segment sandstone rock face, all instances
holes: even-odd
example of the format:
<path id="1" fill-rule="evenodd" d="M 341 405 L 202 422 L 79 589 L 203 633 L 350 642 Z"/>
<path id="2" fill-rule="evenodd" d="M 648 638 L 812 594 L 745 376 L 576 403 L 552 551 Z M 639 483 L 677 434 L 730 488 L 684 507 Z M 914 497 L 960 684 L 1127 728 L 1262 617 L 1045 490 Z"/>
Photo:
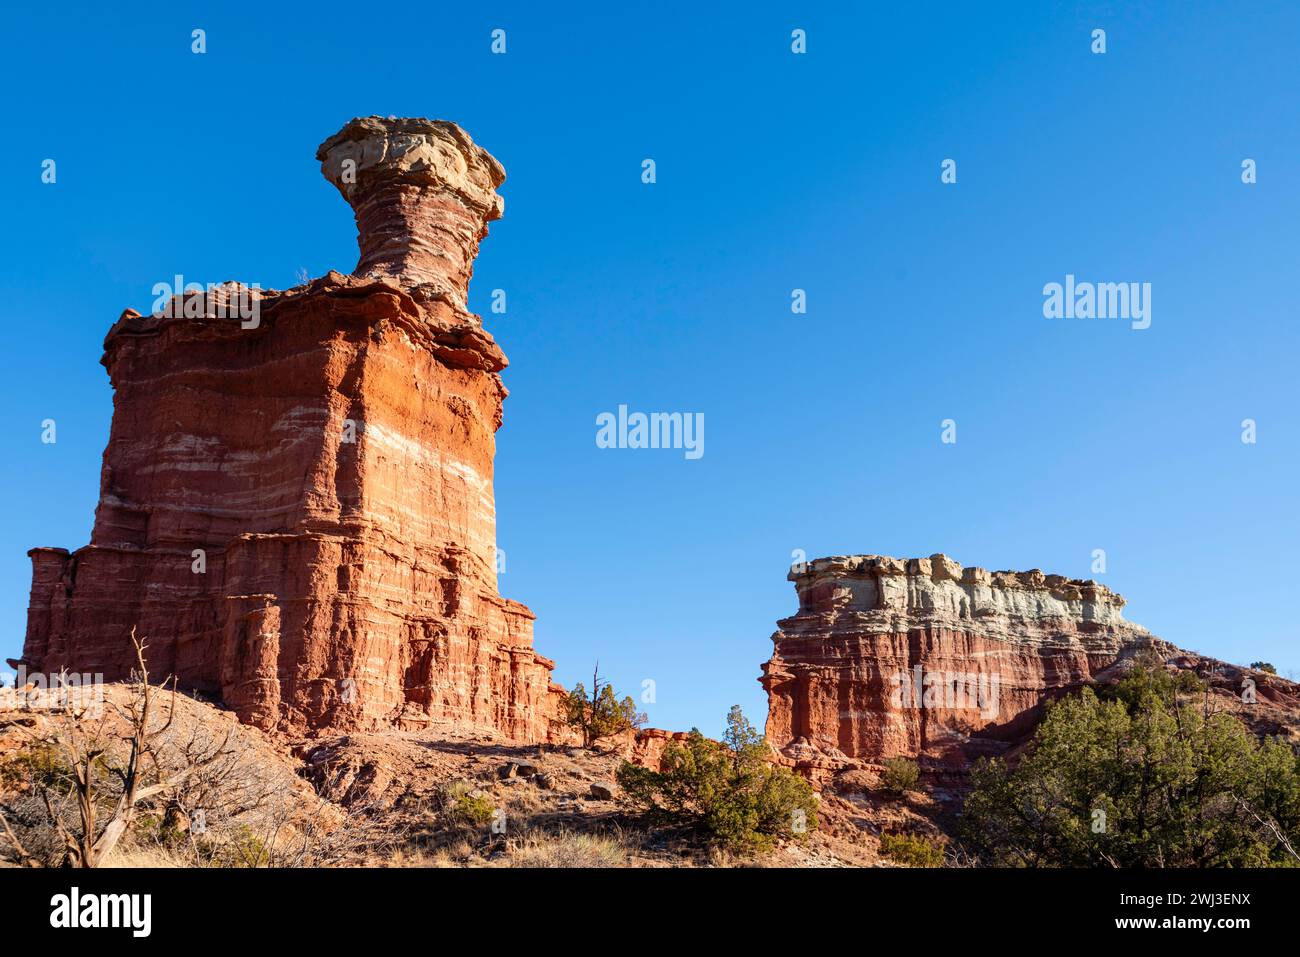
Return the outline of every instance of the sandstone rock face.
<path id="1" fill-rule="evenodd" d="M 962 566 L 943 555 L 907 560 L 868 555 L 819 559 L 790 570 L 799 596 L 799 613 L 779 622 L 774 652 L 760 679 L 770 698 L 766 737 L 789 761 L 814 772 L 898 756 L 919 757 L 929 766 L 962 768 L 978 755 L 1003 752 L 1033 730 L 1045 699 L 1078 686 L 1146 647 L 1167 653 L 1173 648 L 1122 617 L 1123 598 L 1098 583 L 1033 572 L 994 572 Z"/>
<path id="2" fill-rule="evenodd" d="M 28 630 L 20 665 L 30 672 L 100 672 L 110 681 L 130 673 L 129 629 L 148 637 L 151 671 L 225 702 L 250 724 L 287 731 L 451 722 L 529 742 L 560 736 L 553 664 L 532 650 L 532 613 L 497 593 L 493 480 L 494 435 L 502 420 L 504 354 L 464 304 L 477 246 L 503 207 L 494 190 L 505 178 L 501 167 L 453 123 L 374 117 L 352 121 L 319 148 L 323 171 L 355 208 L 362 257 L 352 277 L 334 273 L 294 289 L 261 293 L 259 322 L 187 316 L 185 308 L 149 317 L 128 310 L 106 335 L 104 361 L 116 394 L 91 543 L 76 551 L 35 548 Z"/>
<path id="3" fill-rule="evenodd" d="M 317 149 L 323 172 L 355 210 L 362 256 L 353 275 L 369 278 L 388 278 L 423 295 L 440 295 L 464 313 L 465 295 L 478 245 L 487 232 L 487 222 L 501 217 L 504 203 L 494 190 L 506 179 L 502 166 L 454 123 L 421 119 L 386 120 L 372 117 L 353 120 Z"/>
<path id="4" fill-rule="evenodd" d="M 663 729 L 651 727 L 625 733 L 610 740 L 615 751 L 632 763 L 656 770 L 661 769 L 664 753 L 670 745 L 683 746 L 690 736 L 684 732 L 674 732 Z"/>

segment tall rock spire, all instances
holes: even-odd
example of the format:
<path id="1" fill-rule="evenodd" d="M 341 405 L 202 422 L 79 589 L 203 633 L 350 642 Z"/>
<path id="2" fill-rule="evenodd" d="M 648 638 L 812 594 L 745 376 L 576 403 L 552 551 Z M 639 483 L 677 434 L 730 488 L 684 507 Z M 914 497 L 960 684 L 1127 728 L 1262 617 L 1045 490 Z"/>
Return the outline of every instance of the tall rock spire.
<path id="1" fill-rule="evenodd" d="M 36 548 L 24 654 L 13 663 L 26 673 L 91 672 L 113 681 L 131 674 L 130 631 L 148 638 L 151 671 L 176 675 L 182 688 L 220 700 L 251 724 L 285 731 L 450 725 L 528 742 L 563 736 L 552 663 L 532 650 L 532 612 L 499 595 L 493 485 L 495 433 L 502 421 L 504 355 L 464 305 L 472 263 L 489 221 L 501 215 L 502 168 L 452 122 L 369 118 L 353 120 L 318 150 L 323 169 L 356 210 L 361 257 L 353 276 L 331 273 L 287 291 L 264 290 L 257 322 L 241 322 L 183 309 L 146 317 L 129 309 L 108 333 L 103 360 L 116 395 L 91 543 L 74 551 Z"/>

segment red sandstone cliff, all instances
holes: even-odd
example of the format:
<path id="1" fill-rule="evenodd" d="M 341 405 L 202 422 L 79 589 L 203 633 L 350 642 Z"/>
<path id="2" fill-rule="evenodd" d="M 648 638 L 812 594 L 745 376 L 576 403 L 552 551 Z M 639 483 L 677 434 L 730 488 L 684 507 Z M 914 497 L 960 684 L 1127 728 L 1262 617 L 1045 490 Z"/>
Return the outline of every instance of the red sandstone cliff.
<path id="1" fill-rule="evenodd" d="M 247 723 L 287 731 L 451 722 L 529 742 L 558 735 L 553 663 L 532 650 L 532 612 L 498 594 L 495 566 L 494 435 L 502 420 L 504 354 L 464 303 L 478 244 L 501 211 L 502 167 L 452 122 L 371 117 L 352 121 L 318 149 L 323 172 L 355 209 L 361 258 L 351 277 L 333 273 L 295 289 L 262 293 L 257 326 L 237 320 L 125 313 L 107 334 L 103 359 L 114 388 L 114 412 L 91 543 L 77 550 L 33 548 L 33 580 L 22 666 L 30 672 L 98 671 L 111 681 L 130 673 L 129 629 L 148 637 L 151 670 L 229 704 Z"/>
<path id="2" fill-rule="evenodd" d="M 797 614 L 779 622 L 773 655 L 759 678 L 769 696 L 767 739 L 791 762 L 816 775 L 854 764 L 898 756 L 919 757 L 929 768 L 963 768 L 976 756 L 1004 752 L 1025 740 L 1037 724 L 1044 701 L 1089 682 L 1113 680 L 1146 648 L 1173 667 L 1189 668 L 1208 678 L 1215 693 L 1260 733 L 1295 733 L 1300 715 L 1300 688 L 1294 683 L 1183 652 L 1122 617 L 1123 598 L 1098 583 L 1030 572 L 994 572 L 960 565 L 945 556 L 905 560 L 869 555 L 818 559 L 790 570 L 800 600 Z M 1257 701 L 1247 708 L 1240 695 L 1247 678 L 1258 685 Z"/>

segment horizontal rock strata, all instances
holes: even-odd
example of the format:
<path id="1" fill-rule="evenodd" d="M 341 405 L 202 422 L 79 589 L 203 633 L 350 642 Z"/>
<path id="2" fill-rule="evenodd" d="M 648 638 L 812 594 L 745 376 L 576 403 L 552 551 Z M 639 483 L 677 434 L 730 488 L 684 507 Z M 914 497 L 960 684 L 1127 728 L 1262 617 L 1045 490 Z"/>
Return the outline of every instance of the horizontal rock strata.
<path id="1" fill-rule="evenodd" d="M 769 696 L 767 739 L 793 761 L 830 768 L 855 759 L 873 761 L 898 756 L 921 757 L 930 765 L 963 767 L 975 756 L 1003 751 L 1034 728 L 1045 700 L 1066 689 L 1075 688 L 1143 648 L 1173 649 L 1122 617 L 1123 599 L 1101 584 L 1034 572 L 1002 572 L 962 566 L 943 555 L 906 560 L 868 555 L 824 558 L 793 568 L 788 576 L 798 590 L 799 612 L 779 622 L 772 659 L 764 665 L 760 680 Z"/>
<path id="2" fill-rule="evenodd" d="M 451 122 L 370 118 L 353 121 L 320 147 L 322 170 L 356 208 L 361 256 L 355 275 L 330 274 L 293 290 L 261 292 L 256 324 L 178 308 L 150 317 L 128 310 L 107 334 L 103 359 L 114 388 L 114 412 L 91 543 L 76 551 L 34 548 L 29 622 L 20 666 L 30 672 L 99 672 L 110 681 L 130 674 L 130 629 L 148 638 L 151 671 L 225 703 L 252 724 L 288 731 L 452 722 L 525 741 L 544 741 L 560 734 L 552 663 L 532 650 L 532 612 L 497 593 L 493 483 L 494 434 L 502 421 L 504 354 L 464 304 L 477 245 L 502 206 L 493 189 L 505 178 L 500 166 Z"/>

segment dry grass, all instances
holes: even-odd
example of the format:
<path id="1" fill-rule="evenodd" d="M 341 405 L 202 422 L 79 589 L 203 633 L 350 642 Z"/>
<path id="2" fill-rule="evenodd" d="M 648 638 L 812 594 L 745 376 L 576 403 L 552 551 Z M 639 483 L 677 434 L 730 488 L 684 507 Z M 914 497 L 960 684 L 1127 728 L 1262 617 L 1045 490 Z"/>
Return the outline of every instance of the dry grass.
<path id="1" fill-rule="evenodd" d="M 819 809 L 820 828 L 805 841 L 776 847 L 767 855 L 737 854 L 710 848 L 696 833 L 642 826 L 618 802 L 591 798 L 590 785 L 614 781 L 619 753 L 526 745 L 483 739 L 443 728 L 348 735 L 288 742 L 235 723 L 231 716 L 206 703 L 181 696 L 171 736 L 159 753 L 168 769 L 194 763 L 229 739 L 228 753 L 147 804 L 104 865 L 114 867 L 291 866 L 585 868 L 634 867 L 816 867 L 881 864 L 877 837 L 886 831 L 939 835 L 928 819 L 941 817 L 942 808 L 924 795 L 911 794 L 906 801 L 883 800 L 870 788 L 852 788 L 849 797 L 828 790 Z M 0 803 L 16 828 L 20 818 L 42 822 L 46 812 L 33 785 L 58 773 L 31 744 L 31 734 L 5 728 L 6 721 L 49 724 L 51 715 L 30 712 L 6 714 L 0 700 Z M 500 816 L 467 824 L 447 812 L 470 794 Z M 502 774 L 511 761 L 533 763 L 546 777 Z M 188 827 L 198 809 L 205 812 L 205 831 Z M 131 693 L 127 686 L 109 685 L 110 701 Z M 12 859 L 0 829 L 0 866 Z M 53 856 L 62 848 L 48 827 Z M 31 850 L 41 835 L 23 832 Z"/>
<path id="2" fill-rule="evenodd" d="M 119 844 L 102 866 L 108 868 L 176 868 L 193 866 L 191 860 L 162 846 L 127 846 Z"/>
<path id="3" fill-rule="evenodd" d="M 620 837 L 563 831 L 552 834 L 526 837 L 520 845 L 510 848 L 501 862 L 501 866 L 523 868 L 607 868 L 628 866 L 629 862 L 629 850 Z"/>
<path id="4" fill-rule="evenodd" d="M 374 865 L 395 868 L 455 868 L 472 866 L 470 862 L 473 858 L 473 851 L 468 842 L 463 842 L 463 846 L 428 850 L 415 847 L 398 849 L 391 854 L 381 863 Z"/>

